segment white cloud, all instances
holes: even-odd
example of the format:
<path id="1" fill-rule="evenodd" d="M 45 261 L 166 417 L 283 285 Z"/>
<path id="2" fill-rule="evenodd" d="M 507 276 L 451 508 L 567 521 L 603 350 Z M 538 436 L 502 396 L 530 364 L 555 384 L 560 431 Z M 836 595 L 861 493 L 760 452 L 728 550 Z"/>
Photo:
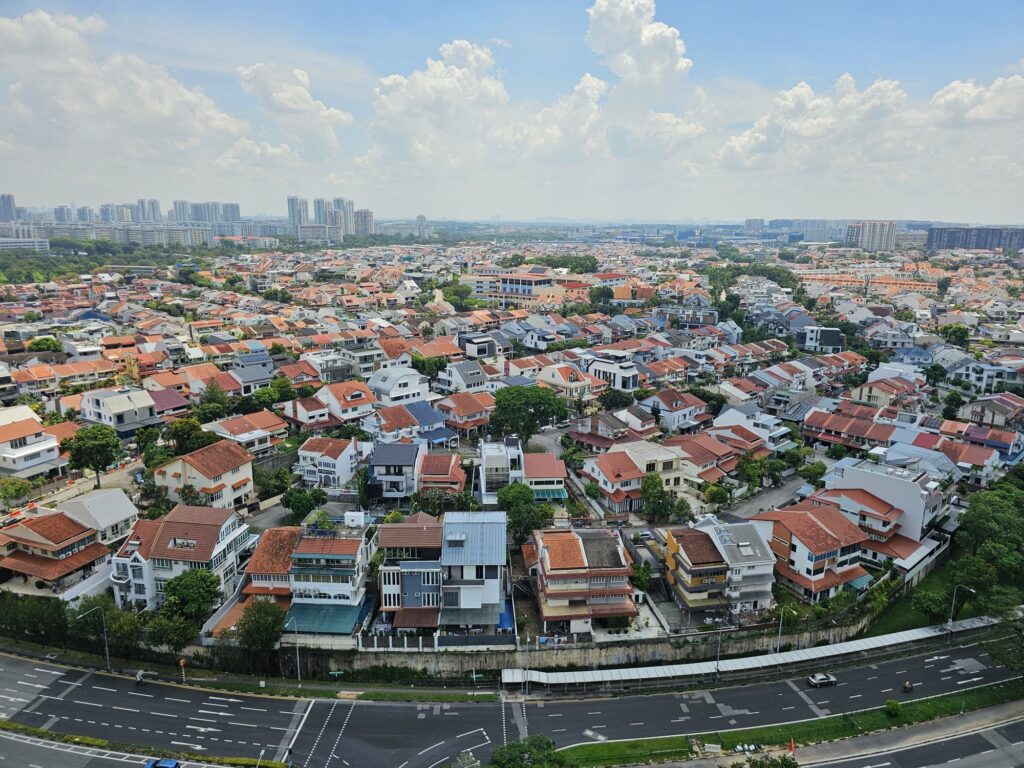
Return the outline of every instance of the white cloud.
<path id="1" fill-rule="evenodd" d="M 280 166 L 293 165 L 299 158 L 288 144 L 273 145 L 266 142 L 257 142 L 247 137 L 243 137 L 237 140 L 233 145 L 218 156 L 214 163 L 215 167 L 223 171 L 233 171 L 255 167 L 261 170 L 265 170 L 268 164 Z"/>
<path id="2" fill-rule="evenodd" d="M 601 55 L 609 69 L 621 78 L 654 81 L 662 81 L 672 77 L 685 75 L 692 68 L 692 62 L 685 57 L 685 46 L 677 29 L 655 20 L 655 4 L 653 0 L 597 0 L 587 11 L 590 21 L 586 39 L 591 49 Z"/>
<path id="3" fill-rule="evenodd" d="M 253 65 L 238 67 L 236 73 L 245 92 L 256 97 L 272 119 L 280 123 L 292 134 L 298 136 L 313 136 L 332 149 L 337 149 L 339 144 L 336 130 L 353 122 L 352 115 L 338 108 L 330 107 L 312 96 L 310 91 L 311 79 L 307 72 L 298 68 L 289 70 L 270 64 L 258 63 Z"/>
<path id="4" fill-rule="evenodd" d="M 979 85 L 972 80 L 964 81 L 960 80 L 954 81 L 937 92 L 931 100 L 931 106 L 950 120 L 962 120 L 968 123 L 1008 120 L 1018 120 L 1024 117 L 1024 76 L 1017 74 L 1007 77 L 997 77 L 990 86 Z"/>

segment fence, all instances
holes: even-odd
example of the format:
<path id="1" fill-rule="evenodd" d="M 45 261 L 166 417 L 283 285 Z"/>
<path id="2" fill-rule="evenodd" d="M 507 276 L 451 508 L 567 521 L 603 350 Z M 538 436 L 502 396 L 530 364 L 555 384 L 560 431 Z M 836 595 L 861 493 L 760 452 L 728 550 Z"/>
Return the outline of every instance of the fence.
<path id="1" fill-rule="evenodd" d="M 291 451 L 273 454 L 256 460 L 254 466 L 271 473 L 275 472 L 283 468 L 290 469 L 298 460 L 298 450 L 296 449 Z"/>
<path id="2" fill-rule="evenodd" d="M 510 634 L 498 635 L 486 634 L 488 635 L 454 635 L 438 636 L 437 642 L 438 647 L 461 647 L 484 646 L 516 646 L 516 637 Z"/>

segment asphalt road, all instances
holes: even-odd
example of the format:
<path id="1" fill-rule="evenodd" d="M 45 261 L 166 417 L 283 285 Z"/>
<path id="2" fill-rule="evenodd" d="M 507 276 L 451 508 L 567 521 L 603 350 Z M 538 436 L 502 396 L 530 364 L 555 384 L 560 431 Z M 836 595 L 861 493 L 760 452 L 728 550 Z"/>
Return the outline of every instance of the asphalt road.
<path id="1" fill-rule="evenodd" d="M 1013 677 L 1011 672 L 994 666 L 981 646 L 972 645 L 840 671 L 838 686 L 811 690 L 801 679 L 703 691 L 581 700 L 520 701 L 512 697 L 503 702 L 435 704 L 365 702 L 348 699 L 306 701 L 210 692 L 153 683 L 137 689 L 132 680 L 0 655 L 0 715 L 20 723 L 56 731 L 110 739 L 117 742 L 212 754 L 256 757 L 265 748 L 267 758 L 282 759 L 290 745 L 295 762 L 308 768 L 359 766 L 390 768 L 437 768 L 467 749 L 485 760 L 494 747 L 540 732 L 562 746 L 608 740 L 697 733 L 799 721 L 881 706 L 889 698 L 908 700 L 973 688 Z M 906 679 L 915 684 L 913 693 L 905 696 L 900 689 Z M 964 742 L 968 751 L 980 746 L 977 742 Z M 865 768 L 869 762 L 845 768 Z"/>
<path id="2" fill-rule="evenodd" d="M 1024 764 L 1024 721 L 1016 721 L 1012 723 L 923 745 L 877 753 L 865 758 L 811 764 L 807 768 L 911 768 L 952 765 L 958 768 L 1018 768 Z"/>

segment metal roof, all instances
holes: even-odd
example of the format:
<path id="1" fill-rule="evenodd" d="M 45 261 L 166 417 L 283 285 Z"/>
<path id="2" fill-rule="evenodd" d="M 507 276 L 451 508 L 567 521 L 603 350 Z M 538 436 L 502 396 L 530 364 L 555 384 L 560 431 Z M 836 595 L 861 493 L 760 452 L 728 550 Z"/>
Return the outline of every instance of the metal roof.
<path id="1" fill-rule="evenodd" d="M 717 665 L 714 661 L 646 667 L 601 669 L 569 672 L 545 672 L 537 670 L 507 669 L 502 670 L 502 683 L 507 684 L 520 684 L 527 678 L 530 682 L 548 685 L 567 685 L 691 677 L 712 674 L 716 672 L 741 672 L 765 669 L 774 671 L 781 666 L 825 660 L 850 654 L 870 651 L 943 636 L 948 630 L 948 625 L 942 624 L 885 635 L 848 641 L 835 644 L 751 657 L 721 660 Z M 957 632 L 989 626 L 999 622 L 989 617 L 979 617 L 953 622 L 953 631 Z"/>
<path id="2" fill-rule="evenodd" d="M 441 562 L 446 566 L 473 565 L 504 565 L 506 561 L 506 536 L 507 514 L 503 511 L 453 512 L 444 514 Z"/>

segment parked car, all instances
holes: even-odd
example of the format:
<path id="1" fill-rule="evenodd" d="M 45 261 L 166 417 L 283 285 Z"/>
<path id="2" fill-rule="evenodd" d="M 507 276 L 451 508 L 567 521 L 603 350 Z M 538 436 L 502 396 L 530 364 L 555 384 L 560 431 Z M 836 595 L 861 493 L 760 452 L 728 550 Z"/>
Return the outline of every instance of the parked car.
<path id="1" fill-rule="evenodd" d="M 810 687 L 816 688 L 835 685 L 838 683 L 837 678 L 833 675 L 825 673 L 815 673 L 807 678 L 807 682 Z"/>
<path id="2" fill-rule="evenodd" d="M 145 764 L 144 768 L 181 768 L 181 763 L 177 760 L 169 758 L 158 759 L 155 758 L 147 760 Z"/>

